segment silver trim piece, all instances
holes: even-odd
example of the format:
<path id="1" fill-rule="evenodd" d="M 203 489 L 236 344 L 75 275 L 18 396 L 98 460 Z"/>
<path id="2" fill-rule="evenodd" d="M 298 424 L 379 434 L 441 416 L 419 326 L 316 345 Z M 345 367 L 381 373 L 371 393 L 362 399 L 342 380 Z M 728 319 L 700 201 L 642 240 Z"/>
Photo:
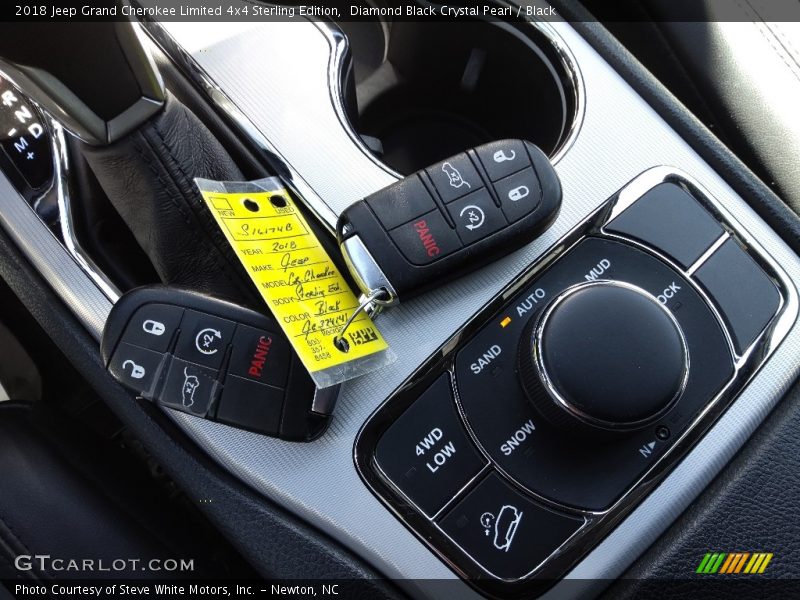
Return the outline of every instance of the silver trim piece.
<path id="1" fill-rule="evenodd" d="M 66 297 L 78 298 L 79 306 L 68 303 L 93 337 L 99 341 L 105 320 L 111 305 L 120 297 L 120 292 L 84 250 L 76 237 L 71 202 L 70 165 L 64 129 L 4 73 L 0 73 L 32 106 L 39 116 L 51 144 L 53 177 L 49 187 L 29 202 L 15 189 L 4 173 L 0 172 L 0 221 L 35 266 L 50 282 L 57 293 Z M 53 192 L 56 196 L 58 207 L 58 232 L 52 232 L 46 223 L 40 219 L 35 207 L 40 200 Z M 89 280 L 89 286 L 73 270 L 77 265 Z M 44 231 L 40 232 L 35 223 L 29 220 L 32 215 Z M 51 242 L 57 243 L 62 251 L 56 251 Z M 24 230 L 24 237 L 17 239 Z M 52 258 L 52 263 L 47 263 L 48 258 Z M 96 297 L 98 291 L 103 298 Z"/>
<path id="2" fill-rule="evenodd" d="M 63 128 L 56 122 L 51 120 L 49 129 L 53 154 L 55 186 L 58 197 L 60 231 L 64 245 L 75 260 L 109 300 L 114 303 L 120 298 L 121 292 L 102 271 L 84 250 L 77 239 L 74 224 L 71 199 L 72 195 L 69 160 Z"/>
<path id="3" fill-rule="evenodd" d="M 5 174 L 0 172 L 0 223 L 35 268 L 48 282 L 94 338 L 99 342 L 105 322 L 112 307 L 112 303 L 85 270 L 75 260 L 9 181 Z"/>
<path id="4" fill-rule="evenodd" d="M 574 418 L 590 426 L 611 431 L 629 431 L 641 428 L 658 420 L 673 407 L 685 390 L 689 376 L 690 360 L 687 343 L 683 331 L 673 313 L 653 296 L 638 286 L 615 280 L 599 280 L 571 286 L 555 297 L 540 315 L 534 329 L 534 342 L 532 353 L 540 381 L 549 397 Z M 549 374 L 542 355 L 543 335 L 547 322 L 556 308 L 572 295 L 585 289 L 598 286 L 612 286 L 632 291 L 651 301 L 672 323 L 679 337 L 683 355 L 682 376 L 681 381 L 672 398 L 655 414 L 645 419 L 632 422 L 610 422 L 592 416 L 576 407 L 559 392 Z"/>
<path id="5" fill-rule="evenodd" d="M 33 100 L 12 80 L 4 73 L 0 71 L 0 76 L 11 84 L 19 95 L 32 105 L 33 109 L 38 115 L 50 141 L 53 176 L 48 188 L 31 200 L 34 210 L 38 202 L 52 193 L 56 194 L 58 206 L 58 218 L 60 239 L 71 255 L 113 304 L 119 297 L 121 293 L 83 249 L 76 237 L 71 203 L 70 164 L 63 127 L 56 121 Z"/>

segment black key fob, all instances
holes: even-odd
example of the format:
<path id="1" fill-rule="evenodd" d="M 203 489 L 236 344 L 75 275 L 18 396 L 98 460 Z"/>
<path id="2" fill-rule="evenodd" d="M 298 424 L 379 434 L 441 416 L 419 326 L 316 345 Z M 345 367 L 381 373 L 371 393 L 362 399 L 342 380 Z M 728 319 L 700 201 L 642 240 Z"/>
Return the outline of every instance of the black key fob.
<path id="1" fill-rule="evenodd" d="M 337 225 L 337 234 L 341 250 L 350 271 L 363 293 L 368 297 L 379 298 L 382 305 L 392 305 L 475 269 L 513 251 L 528 243 L 549 226 L 558 214 L 562 197 L 560 181 L 547 156 L 533 144 L 520 140 L 502 140 L 483 145 L 447 159 L 407 177 L 348 207 L 341 215 Z"/>
<path id="2" fill-rule="evenodd" d="M 238 305 L 187 290 L 163 286 L 137 288 L 125 294 L 113 307 L 105 327 L 101 343 L 101 355 L 108 370 L 118 381 L 144 398 L 163 406 L 229 425 L 288 440 L 309 441 L 322 433 L 332 412 L 339 386 L 318 391 L 274 319 Z"/>

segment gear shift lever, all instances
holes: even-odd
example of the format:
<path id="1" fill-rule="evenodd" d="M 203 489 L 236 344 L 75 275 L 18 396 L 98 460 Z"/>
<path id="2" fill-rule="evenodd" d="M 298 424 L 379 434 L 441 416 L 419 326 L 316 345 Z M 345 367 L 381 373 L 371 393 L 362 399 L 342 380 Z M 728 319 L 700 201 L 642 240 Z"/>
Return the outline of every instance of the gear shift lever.
<path id="1" fill-rule="evenodd" d="M 163 82 L 136 25 L 131 23 L 19 24 L 7 29 L 0 38 L 0 68 L 22 89 L 85 143 L 80 148 L 108 198 L 149 257 L 162 281 L 257 306 L 259 302 L 239 263 L 207 209 L 192 181 L 196 177 L 218 180 L 241 180 L 245 177 L 211 131 L 189 109 L 164 90 Z"/>
<path id="2" fill-rule="evenodd" d="M 163 108 L 165 97 L 164 85 L 150 54 L 138 38 L 137 28 L 130 22 L 111 23 L 74 23 L 66 27 L 62 24 L 18 24 L 4 31 L 0 45 L 0 68 L 29 96 L 55 117 L 74 134 L 88 144 L 103 145 L 116 141 L 139 126 Z"/>

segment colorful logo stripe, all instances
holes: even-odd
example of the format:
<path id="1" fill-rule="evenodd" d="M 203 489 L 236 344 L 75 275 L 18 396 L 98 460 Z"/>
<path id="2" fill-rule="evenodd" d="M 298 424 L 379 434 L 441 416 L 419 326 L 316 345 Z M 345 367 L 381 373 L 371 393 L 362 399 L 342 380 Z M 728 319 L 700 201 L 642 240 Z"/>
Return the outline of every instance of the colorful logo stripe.
<path id="1" fill-rule="evenodd" d="M 773 553 L 746 553 L 706 553 L 696 570 L 697 574 L 761 574 L 765 571 L 773 556 Z"/>

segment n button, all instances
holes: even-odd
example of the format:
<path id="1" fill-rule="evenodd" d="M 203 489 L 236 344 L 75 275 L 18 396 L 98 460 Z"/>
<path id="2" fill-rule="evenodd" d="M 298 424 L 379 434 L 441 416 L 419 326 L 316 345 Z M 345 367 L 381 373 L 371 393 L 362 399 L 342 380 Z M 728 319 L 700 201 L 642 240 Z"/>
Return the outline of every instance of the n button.
<path id="1" fill-rule="evenodd" d="M 467 484 L 484 467 L 484 461 L 471 444 L 460 421 L 450 389 L 449 376 L 444 374 L 413 403 L 390 427 L 378 443 L 376 450 L 376 459 L 379 466 L 392 482 L 427 515 L 432 517 Z"/>

